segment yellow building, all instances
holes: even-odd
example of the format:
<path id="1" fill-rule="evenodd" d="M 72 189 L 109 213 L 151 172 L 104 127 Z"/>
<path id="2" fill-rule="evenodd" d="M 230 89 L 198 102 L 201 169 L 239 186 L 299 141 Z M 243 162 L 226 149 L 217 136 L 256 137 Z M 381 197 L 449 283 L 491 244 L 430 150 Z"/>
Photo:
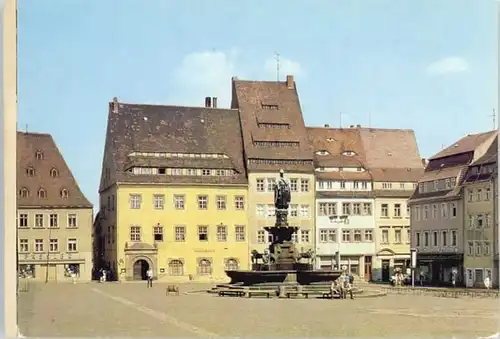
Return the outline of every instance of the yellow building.
<path id="1" fill-rule="evenodd" d="M 58 149 L 51 135 L 39 133 L 29 133 L 17 132 L 17 186 L 18 196 L 17 201 L 18 251 L 19 269 L 21 276 L 43 281 L 55 281 L 59 282 L 72 281 L 71 272 L 75 273 L 80 281 L 90 281 L 92 276 L 92 250 L 91 231 L 93 215 L 93 209 L 92 205 L 81 192 L 70 170 Z"/>
<path id="2" fill-rule="evenodd" d="M 233 78 L 232 108 L 239 109 L 242 129 L 246 164 L 248 172 L 249 205 L 250 247 L 262 252 L 272 240 L 263 227 L 274 226 L 275 217 L 273 186 L 279 176 L 279 170 L 284 169 L 286 179 L 290 181 L 292 195 L 288 221 L 290 225 L 299 227 L 298 234 L 294 235 L 299 250 L 315 249 L 315 188 L 313 154 L 310 147 L 293 76 L 289 75 L 284 82 L 268 81 L 249 81 Z"/>
<path id="3" fill-rule="evenodd" d="M 365 150 L 366 161 L 373 180 L 373 189 L 375 197 L 375 220 L 376 224 L 375 241 L 375 254 L 372 258 L 372 281 L 389 281 L 395 269 L 401 269 L 405 274 L 410 265 L 410 246 L 411 240 L 410 233 L 410 211 L 407 202 L 416 188 L 416 184 L 423 174 L 424 168 L 423 161 L 420 157 L 415 135 L 412 130 L 396 129 L 383 129 L 361 128 L 360 132 Z"/>
<path id="4" fill-rule="evenodd" d="M 216 99 L 206 98 L 206 107 L 184 107 L 126 104 L 121 103 L 115 98 L 110 107 L 100 190 L 101 209 L 96 232 L 100 234 L 97 244 L 103 266 L 111 272 L 112 277 L 122 280 L 143 280 L 146 272 L 151 267 L 156 278 L 169 281 L 198 280 L 225 280 L 225 269 L 248 269 L 249 261 L 247 202 L 247 182 L 243 156 L 241 129 L 237 110 L 219 109 L 215 107 Z"/>

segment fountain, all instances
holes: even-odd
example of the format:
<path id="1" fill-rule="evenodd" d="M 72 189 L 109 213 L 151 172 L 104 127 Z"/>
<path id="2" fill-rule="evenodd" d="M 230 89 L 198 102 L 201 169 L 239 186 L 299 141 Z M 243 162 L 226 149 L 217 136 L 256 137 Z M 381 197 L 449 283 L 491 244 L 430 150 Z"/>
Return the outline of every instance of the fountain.
<path id="1" fill-rule="evenodd" d="M 300 227 L 289 226 L 288 221 L 288 210 L 291 199 L 291 194 L 290 185 L 284 177 L 284 171 L 280 169 L 280 179 L 274 186 L 274 199 L 276 211 L 276 220 L 274 226 L 265 227 L 265 230 L 272 235 L 272 241 L 267 249 L 262 254 L 255 250 L 252 251 L 252 271 L 238 270 L 229 270 L 225 271 L 226 275 L 231 279 L 229 286 L 245 286 L 268 285 L 278 286 L 283 284 L 292 285 L 329 284 L 341 275 L 342 270 L 314 270 L 315 255 L 313 250 L 304 251 L 298 252 L 292 238 L 293 234 L 297 232 Z M 306 263 L 300 262 L 306 259 Z"/>

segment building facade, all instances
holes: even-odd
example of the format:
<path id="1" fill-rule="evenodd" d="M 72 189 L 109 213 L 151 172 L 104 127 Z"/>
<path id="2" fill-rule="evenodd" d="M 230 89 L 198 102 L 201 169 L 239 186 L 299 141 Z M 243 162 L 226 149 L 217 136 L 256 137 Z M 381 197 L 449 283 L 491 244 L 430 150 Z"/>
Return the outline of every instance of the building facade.
<path id="1" fill-rule="evenodd" d="M 18 214 L 17 222 L 18 226 L 18 251 L 19 269 L 21 276 L 28 276 L 38 280 L 63 282 L 71 280 L 71 272 L 75 273 L 80 281 L 87 281 L 91 279 L 92 273 L 92 234 L 93 212 L 92 205 L 82 193 L 70 170 L 58 149 L 51 135 L 47 134 L 17 132 L 17 182 L 18 198 L 17 202 Z"/>
<path id="2" fill-rule="evenodd" d="M 240 123 L 237 110 L 219 109 L 214 106 L 216 99 L 206 98 L 206 107 L 183 107 L 127 104 L 121 103 L 115 98 L 110 107 L 100 191 L 101 206 L 100 229 L 101 241 L 96 242 L 102 249 L 103 262 L 114 278 L 121 280 L 145 280 L 147 269 L 152 268 L 155 278 L 168 281 L 205 280 L 220 280 L 225 278 L 225 269 L 245 269 L 249 267 L 247 178 L 243 158 L 243 150 Z"/>
<path id="3" fill-rule="evenodd" d="M 350 272 L 369 280 L 371 279 L 371 260 L 375 252 L 374 236 L 375 232 L 374 201 L 371 176 L 366 167 L 366 161 L 359 131 L 358 129 L 326 128 L 307 128 L 310 142 L 314 152 L 316 179 L 316 264 L 318 269 L 346 266 Z"/>
<path id="4" fill-rule="evenodd" d="M 497 155 L 498 143 L 496 138 L 488 151 L 480 158 L 469 166 L 468 170 L 465 176 L 463 185 L 464 217 L 464 253 L 465 285 L 468 287 L 483 287 L 484 283 L 484 279 L 487 275 L 494 285 L 498 285 L 498 275 L 496 274 L 497 269 L 494 249 L 497 241 L 495 228 L 497 228 L 495 217 L 496 204 L 494 179 L 497 172 Z"/>
<path id="5" fill-rule="evenodd" d="M 287 76 L 286 82 L 266 81 L 246 81 L 232 78 L 232 109 L 238 109 L 243 133 L 244 156 L 248 175 L 248 217 L 250 248 L 262 252 L 272 240 L 263 227 L 274 226 L 274 197 L 272 188 L 278 177 L 280 169 L 284 169 L 286 178 L 290 181 L 292 197 L 288 221 L 290 225 L 299 227 L 299 232 L 294 236 L 299 250 L 315 249 L 314 222 L 314 190 L 315 184 L 313 159 L 302 114 L 295 82 L 292 76 Z"/>
<path id="6" fill-rule="evenodd" d="M 376 231 L 374 235 L 375 253 L 372 259 L 372 280 L 379 281 L 389 281 L 395 270 L 405 272 L 410 263 L 410 213 L 406 202 L 413 192 L 417 182 L 422 175 L 424 166 L 420 157 L 415 135 L 413 130 L 361 128 L 360 132 L 367 164 L 373 181 L 373 193 L 375 197 L 374 208 Z"/>
<path id="7" fill-rule="evenodd" d="M 429 159 L 425 172 L 409 202 L 412 209 L 411 218 L 412 246 L 417 249 L 417 276 L 423 275 L 426 282 L 435 285 L 442 285 L 451 284 L 452 272 L 457 271 L 457 284 L 465 284 L 464 257 L 464 194 L 462 185 L 470 164 L 484 155 L 494 139 L 496 132 L 488 132 L 480 134 L 466 136 Z"/>

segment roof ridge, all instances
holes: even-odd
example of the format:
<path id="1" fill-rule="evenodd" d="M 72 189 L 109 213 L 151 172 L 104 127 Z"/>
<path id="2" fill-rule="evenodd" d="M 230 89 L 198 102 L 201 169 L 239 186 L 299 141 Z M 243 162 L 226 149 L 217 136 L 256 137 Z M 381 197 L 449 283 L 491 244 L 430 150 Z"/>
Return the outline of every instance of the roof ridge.
<path id="1" fill-rule="evenodd" d="M 232 111 L 237 111 L 239 110 L 234 108 L 216 107 L 194 106 L 175 105 L 157 104 L 149 104 L 129 103 L 121 102 L 120 100 L 119 104 L 129 106 L 147 106 L 156 107 L 177 108 L 184 108 L 195 109 L 212 110 L 217 111 L 215 110 L 229 111 L 234 112 Z"/>

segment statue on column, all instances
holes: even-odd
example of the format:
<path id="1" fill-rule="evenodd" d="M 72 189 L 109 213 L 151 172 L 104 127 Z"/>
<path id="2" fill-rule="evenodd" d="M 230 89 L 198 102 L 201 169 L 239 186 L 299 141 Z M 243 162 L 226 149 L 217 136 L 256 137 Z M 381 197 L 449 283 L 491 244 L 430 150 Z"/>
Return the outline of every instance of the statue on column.
<path id="1" fill-rule="evenodd" d="M 288 210 L 291 199 L 291 194 L 290 185 L 284 177 L 284 171 L 282 168 L 280 171 L 280 178 L 278 182 L 274 186 L 274 199 L 276 211 L 276 227 L 284 226 L 288 226 L 287 220 Z"/>

